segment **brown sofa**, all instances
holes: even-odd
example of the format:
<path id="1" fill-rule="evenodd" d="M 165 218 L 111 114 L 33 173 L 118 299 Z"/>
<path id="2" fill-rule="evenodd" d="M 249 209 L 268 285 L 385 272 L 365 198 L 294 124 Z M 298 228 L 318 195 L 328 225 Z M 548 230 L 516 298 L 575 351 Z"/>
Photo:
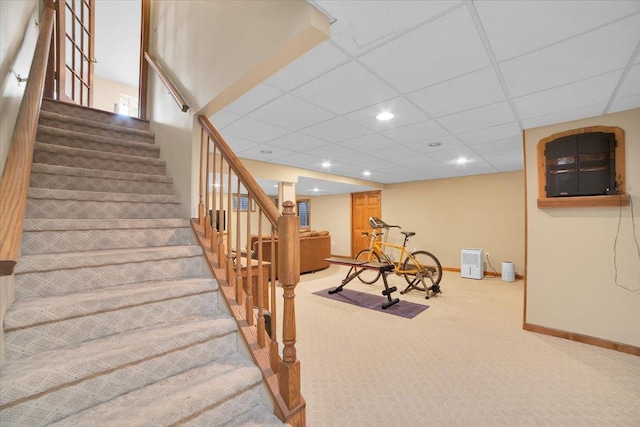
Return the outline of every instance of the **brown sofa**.
<path id="1" fill-rule="evenodd" d="M 300 273 L 305 273 L 320 270 L 328 267 L 330 264 L 324 261 L 325 258 L 330 257 L 331 249 L 331 238 L 328 232 L 324 231 L 306 231 L 300 233 Z M 263 261 L 271 261 L 271 236 L 263 236 L 262 245 L 262 257 Z M 251 236 L 251 244 L 253 257 L 257 259 L 258 249 L 258 236 Z M 276 266 L 276 278 L 277 276 L 277 251 L 278 241 L 276 236 L 275 248 L 276 252 L 275 262 Z"/>

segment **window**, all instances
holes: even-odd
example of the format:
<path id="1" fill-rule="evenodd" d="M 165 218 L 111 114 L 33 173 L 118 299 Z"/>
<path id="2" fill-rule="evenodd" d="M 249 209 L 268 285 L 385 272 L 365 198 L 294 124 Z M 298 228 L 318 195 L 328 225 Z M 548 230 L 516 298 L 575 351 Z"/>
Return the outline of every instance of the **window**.
<path id="1" fill-rule="evenodd" d="M 241 194 L 240 197 L 239 207 L 240 205 L 240 211 L 248 211 L 249 209 L 249 196 L 246 194 Z M 233 195 L 233 210 L 236 211 L 238 210 L 238 197 L 237 195 Z M 251 211 L 255 211 L 255 205 L 252 199 L 251 201 Z"/>
<path id="2" fill-rule="evenodd" d="M 300 219 L 300 229 L 310 229 L 310 199 L 302 199 L 297 201 L 297 212 Z"/>

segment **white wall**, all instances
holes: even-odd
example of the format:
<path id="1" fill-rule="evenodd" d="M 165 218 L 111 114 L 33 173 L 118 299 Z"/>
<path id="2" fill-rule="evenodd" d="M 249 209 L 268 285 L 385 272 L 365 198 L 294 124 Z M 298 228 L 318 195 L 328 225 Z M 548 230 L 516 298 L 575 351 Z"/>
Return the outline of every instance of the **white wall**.
<path id="1" fill-rule="evenodd" d="M 528 263 L 526 293 L 526 323 L 640 347 L 640 291 L 631 292 L 615 284 L 614 242 L 618 233 L 616 248 L 618 283 L 633 289 L 640 289 L 640 262 L 633 233 L 631 207 L 553 208 L 537 208 L 538 181 L 536 157 L 536 146 L 540 140 L 559 132 L 590 126 L 616 126 L 622 128 L 626 135 L 626 191 L 631 194 L 634 206 L 633 216 L 640 224 L 640 114 L 640 108 L 613 114 L 527 130 L 526 135 L 526 162 Z M 619 235 L 617 229 L 620 217 L 621 222 Z M 636 229 L 636 240 L 640 230 Z"/>
<path id="2" fill-rule="evenodd" d="M 168 1 L 152 2 L 150 50 L 185 97 L 191 108 L 188 114 L 182 113 L 154 74 L 150 70 L 149 113 L 152 130 L 156 132 L 156 142 L 161 148 L 170 173 L 174 178 L 176 191 L 182 198 L 186 215 L 196 216 L 199 190 L 199 166 L 200 134 L 196 120 L 196 114 L 210 116 L 328 37 L 329 29 L 327 18 L 303 0 L 289 1 L 218 2 Z"/>
<path id="3" fill-rule="evenodd" d="M 38 9 L 36 0 L 24 0 L 22 1 L 0 1 L 0 49 L 2 88 L 2 96 L 0 100 L 0 171 L 3 171 L 18 112 L 23 96 L 26 83 L 18 83 L 16 73 L 23 77 L 28 77 L 39 30 L 36 24 L 38 17 Z"/>
<path id="4" fill-rule="evenodd" d="M 4 170 L 5 164 L 17 118 L 18 112 L 24 93 L 26 83 L 18 83 L 15 74 L 20 74 L 21 77 L 28 77 L 29 72 L 39 31 L 35 24 L 38 17 L 38 9 L 36 0 L 26 0 L 22 1 L 0 1 L 0 49 L 2 88 L 2 96 L 0 100 L 0 172 Z M 0 326 L 4 318 L 6 311 L 15 299 L 13 276 L 0 277 Z M 4 329 L 0 327 L 0 365 L 4 364 Z"/>

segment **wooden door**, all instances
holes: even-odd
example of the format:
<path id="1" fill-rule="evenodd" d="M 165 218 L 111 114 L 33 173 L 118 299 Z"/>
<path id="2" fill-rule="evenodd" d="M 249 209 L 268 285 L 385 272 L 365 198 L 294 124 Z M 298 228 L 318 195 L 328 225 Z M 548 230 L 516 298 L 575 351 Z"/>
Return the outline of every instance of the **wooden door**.
<path id="1" fill-rule="evenodd" d="M 367 248 L 369 243 L 369 237 L 362 237 L 362 232 L 366 231 L 370 232 L 372 231 L 368 221 L 369 217 L 374 216 L 381 217 L 381 194 L 379 190 L 374 192 L 352 193 L 351 196 L 352 200 L 351 215 L 352 221 L 351 232 L 352 252 L 351 256 L 354 258 L 360 250 Z"/>
<path id="2" fill-rule="evenodd" d="M 55 87 L 58 100 L 74 103 L 85 106 L 92 106 L 93 91 L 94 47 L 95 9 L 95 0 L 59 0 L 56 26 L 56 83 Z"/>

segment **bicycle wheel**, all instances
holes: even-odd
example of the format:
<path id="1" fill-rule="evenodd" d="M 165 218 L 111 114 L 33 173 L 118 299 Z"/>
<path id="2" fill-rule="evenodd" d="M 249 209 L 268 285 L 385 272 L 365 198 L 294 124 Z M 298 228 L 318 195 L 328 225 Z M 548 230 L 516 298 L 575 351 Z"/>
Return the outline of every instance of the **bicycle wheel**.
<path id="1" fill-rule="evenodd" d="M 403 265 L 404 275 L 407 282 L 411 285 L 420 289 L 422 284 L 422 290 L 427 290 L 433 288 L 434 291 L 437 290 L 442 277 L 442 268 L 438 259 L 430 253 L 425 251 L 414 251 L 405 261 Z"/>
<path id="2" fill-rule="evenodd" d="M 375 282 L 379 279 L 380 275 L 380 271 L 376 269 L 358 269 L 356 266 L 355 273 L 360 272 L 358 279 L 363 283 L 367 284 L 371 284 Z M 356 257 L 356 260 L 360 261 L 373 262 L 380 262 L 380 258 L 376 253 L 371 251 L 368 249 L 364 249 L 359 252 Z"/>

